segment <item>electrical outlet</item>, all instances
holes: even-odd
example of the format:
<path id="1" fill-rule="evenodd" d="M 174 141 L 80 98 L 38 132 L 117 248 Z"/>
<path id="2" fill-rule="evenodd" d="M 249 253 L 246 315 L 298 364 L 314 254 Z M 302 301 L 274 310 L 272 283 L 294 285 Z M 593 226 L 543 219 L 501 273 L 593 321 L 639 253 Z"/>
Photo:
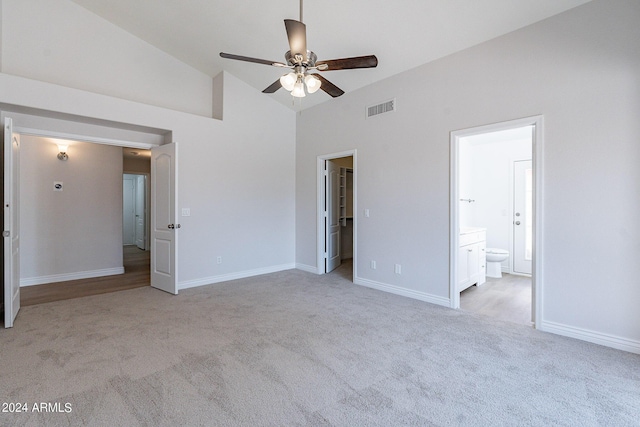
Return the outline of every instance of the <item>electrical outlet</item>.
<path id="1" fill-rule="evenodd" d="M 400 275 L 401 273 L 401 265 L 399 264 L 395 264 L 395 274 L 396 274 Z"/>
<path id="2" fill-rule="evenodd" d="M 376 261 L 372 260 L 371 261 L 370 265 L 371 269 L 375 270 L 377 268 L 376 263 Z"/>
<path id="3" fill-rule="evenodd" d="M 222 264 L 222 258 L 223 257 L 219 256 L 217 258 L 217 264 Z"/>

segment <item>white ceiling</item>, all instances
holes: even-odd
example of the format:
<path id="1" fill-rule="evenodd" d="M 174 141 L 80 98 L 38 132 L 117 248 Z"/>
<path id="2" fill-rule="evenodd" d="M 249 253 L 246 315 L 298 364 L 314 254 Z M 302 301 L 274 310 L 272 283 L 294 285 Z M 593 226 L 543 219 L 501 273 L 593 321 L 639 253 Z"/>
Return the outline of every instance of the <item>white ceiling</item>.
<path id="1" fill-rule="evenodd" d="M 586 0 L 404 0 L 392 1 L 370 0 L 308 0 L 304 3 L 303 20 L 307 26 L 308 49 L 314 51 L 320 60 L 375 54 L 379 61 L 378 68 L 327 72 L 322 74 L 347 93 L 364 86 L 515 30 L 590 1 Z M 283 73 L 282 69 L 264 65 L 221 59 L 219 51 L 283 62 L 288 46 L 283 19 L 299 19 L 299 0 L 241 1 L 219 0 L 72 0 L 78 4 L 208 75 L 214 76 L 224 69 L 260 91 L 272 83 Z M 293 103 L 289 93 L 281 89 L 272 97 L 297 111 L 332 99 L 321 91 L 303 98 L 301 103 Z"/>

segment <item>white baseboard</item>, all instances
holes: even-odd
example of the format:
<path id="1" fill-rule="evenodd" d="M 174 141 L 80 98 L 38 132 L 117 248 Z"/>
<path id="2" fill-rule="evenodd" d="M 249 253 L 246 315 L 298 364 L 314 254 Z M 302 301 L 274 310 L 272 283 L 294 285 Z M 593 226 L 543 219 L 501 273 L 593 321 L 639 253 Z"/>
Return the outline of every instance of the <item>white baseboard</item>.
<path id="1" fill-rule="evenodd" d="M 317 267 L 299 263 L 296 263 L 295 267 L 296 269 L 304 271 L 315 274 L 321 274 Z"/>
<path id="2" fill-rule="evenodd" d="M 354 281 L 355 284 L 403 296 L 446 307 L 451 307 L 450 298 L 441 297 L 426 293 L 412 290 L 396 286 L 357 277 Z"/>
<path id="3" fill-rule="evenodd" d="M 554 322 L 542 320 L 539 330 L 573 338 L 633 353 L 640 354 L 640 341 L 632 340 L 625 338 L 612 335 L 566 325 Z"/>
<path id="4" fill-rule="evenodd" d="M 27 278 L 20 278 L 20 286 L 24 287 L 52 283 L 83 279 L 93 278 L 113 275 L 124 274 L 124 267 L 117 267 L 113 268 L 79 272 L 59 274 Z"/>
<path id="5" fill-rule="evenodd" d="M 180 290 L 207 285 L 255 276 L 277 272 L 296 268 L 296 264 L 290 263 L 292 264 L 286 264 L 273 266 L 251 270 L 249 270 L 221 275 L 186 281 L 182 282 L 178 284 L 178 290 Z"/>

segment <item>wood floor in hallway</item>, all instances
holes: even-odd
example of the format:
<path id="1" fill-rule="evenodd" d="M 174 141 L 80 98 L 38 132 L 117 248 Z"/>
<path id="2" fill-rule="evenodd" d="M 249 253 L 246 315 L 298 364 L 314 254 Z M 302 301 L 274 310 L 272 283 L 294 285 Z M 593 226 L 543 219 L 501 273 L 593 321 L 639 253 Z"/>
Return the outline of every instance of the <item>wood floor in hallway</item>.
<path id="1" fill-rule="evenodd" d="M 145 251 L 133 246 L 125 246 L 123 252 L 123 263 L 125 270 L 125 274 L 95 278 L 69 281 L 24 287 L 20 288 L 21 296 L 21 306 L 27 306 L 94 295 L 114 292 L 146 286 L 150 286 L 150 251 Z"/>

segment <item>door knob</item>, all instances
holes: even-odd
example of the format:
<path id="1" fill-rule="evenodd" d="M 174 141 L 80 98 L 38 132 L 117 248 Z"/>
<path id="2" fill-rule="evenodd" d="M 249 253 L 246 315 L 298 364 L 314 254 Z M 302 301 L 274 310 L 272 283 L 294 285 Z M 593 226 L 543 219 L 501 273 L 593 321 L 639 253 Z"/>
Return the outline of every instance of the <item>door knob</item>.
<path id="1" fill-rule="evenodd" d="M 516 211 L 515 216 L 520 216 L 520 214 L 521 213 L 517 212 Z"/>
<path id="2" fill-rule="evenodd" d="M 169 224 L 168 227 L 170 229 L 174 229 L 175 228 L 174 224 Z"/>
<path id="3" fill-rule="evenodd" d="M 516 225 L 520 225 L 520 221 L 516 221 L 515 224 Z"/>

